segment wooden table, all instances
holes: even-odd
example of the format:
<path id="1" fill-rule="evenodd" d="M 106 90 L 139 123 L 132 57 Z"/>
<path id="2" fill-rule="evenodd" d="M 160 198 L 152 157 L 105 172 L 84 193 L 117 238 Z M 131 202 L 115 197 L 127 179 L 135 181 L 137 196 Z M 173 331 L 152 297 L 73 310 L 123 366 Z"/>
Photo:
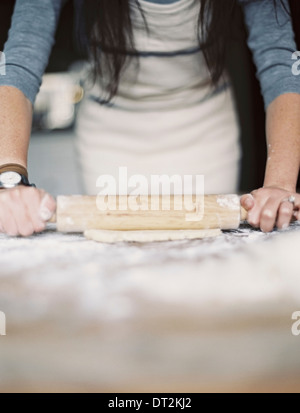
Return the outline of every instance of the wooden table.
<path id="1" fill-rule="evenodd" d="M 56 233 L 51 226 L 44 234 L 26 239 L 11 239 L 0 235 L 0 310 L 7 315 L 7 336 L 0 336 L 0 391 L 21 392 L 75 391 L 128 392 L 276 391 L 295 392 L 300 391 L 300 336 L 292 336 L 292 313 L 300 309 L 300 225 L 296 224 L 287 231 L 268 234 L 242 226 L 239 231 L 226 232 L 216 239 L 145 244 L 126 244 L 108 245 L 95 243 L 75 234 L 65 235 Z"/>

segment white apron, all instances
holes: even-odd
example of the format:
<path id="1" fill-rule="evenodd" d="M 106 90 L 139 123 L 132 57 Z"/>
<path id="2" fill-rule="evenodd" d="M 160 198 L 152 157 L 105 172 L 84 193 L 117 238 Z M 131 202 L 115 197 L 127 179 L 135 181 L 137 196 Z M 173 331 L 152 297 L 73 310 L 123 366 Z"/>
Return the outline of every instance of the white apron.
<path id="1" fill-rule="evenodd" d="M 123 74 L 117 95 L 110 106 L 99 104 L 99 98 L 101 93 L 99 85 L 86 89 L 86 93 L 78 114 L 76 128 L 78 153 L 86 192 L 90 194 L 97 194 L 99 190 L 96 185 L 98 177 L 102 175 L 112 175 L 118 184 L 121 168 L 127 168 L 128 177 L 138 174 L 143 175 L 150 181 L 151 175 L 193 175 L 204 175 L 205 193 L 233 193 L 237 190 L 240 156 L 239 131 L 231 88 L 226 80 L 215 90 L 205 84 L 209 77 L 202 52 L 198 49 L 197 24 L 200 4 L 199 0 L 181 0 L 171 4 L 163 5 L 140 0 L 149 30 L 146 31 L 143 19 L 134 1 L 131 2 L 134 31 L 135 47 L 140 54 L 138 70 L 136 59 L 132 59 Z M 189 191 L 195 191 L 195 187 L 183 189 Z"/>

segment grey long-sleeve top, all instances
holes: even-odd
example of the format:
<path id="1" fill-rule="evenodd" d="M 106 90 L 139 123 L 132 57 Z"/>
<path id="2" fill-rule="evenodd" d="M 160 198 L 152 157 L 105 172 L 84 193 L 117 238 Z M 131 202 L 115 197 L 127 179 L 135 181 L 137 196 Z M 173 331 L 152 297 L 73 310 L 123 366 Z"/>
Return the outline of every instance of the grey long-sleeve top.
<path id="1" fill-rule="evenodd" d="M 14 86 L 22 91 L 33 104 L 41 84 L 41 80 L 45 70 L 54 41 L 55 32 L 62 5 L 65 0 L 17 0 L 8 39 L 4 48 L 4 52 L 6 67 L 6 75 L 0 69 L 0 85 Z M 292 55 L 296 50 L 296 46 L 291 21 L 283 7 L 280 0 L 276 0 L 277 4 L 277 12 L 275 12 L 273 0 L 239 0 L 243 7 L 247 26 L 249 31 L 248 44 L 253 53 L 254 59 L 257 69 L 257 73 L 266 107 L 277 97 L 286 93 L 300 93 L 300 77 L 292 73 Z M 147 0 L 159 3 L 169 3 L 176 0 Z M 288 10 L 288 0 L 284 0 L 284 4 Z"/>

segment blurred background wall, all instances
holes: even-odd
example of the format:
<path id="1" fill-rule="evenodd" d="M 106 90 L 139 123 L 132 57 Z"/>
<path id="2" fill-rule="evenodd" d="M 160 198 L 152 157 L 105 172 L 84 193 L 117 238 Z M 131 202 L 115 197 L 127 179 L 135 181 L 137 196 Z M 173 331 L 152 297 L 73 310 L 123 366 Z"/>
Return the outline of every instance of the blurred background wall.
<path id="1" fill-rule="evenodd" d="M 266 158 L 265 129 L 265 116 L 262 98 L 260 92 L 260 88 L 255 76 L 255 68 L 251 59 L 251 54 L 246 44 L 246 33 L 241 12 L 237 10 L 233 24 L 235 28 L 227 59 L 227 66 L 232 79 L 236 96 L 237 106 L 241 127 L 241 139 L 243 151 L 243 158 L 240 183 L 240 192 L 246 192 L 262 185 Z M 31 148 L 33 152 L 31 165 L 32 173 L 40 185 L 55 194 L 60 192 L 75 193 L 81 191 L 77 173 L 74 148 L 72 144 L 72 130 L 68 129 L 68 134 L 60 133 L 55 135 L 51 134 L 52 150 L 48 149 L 46 138 L 41 142 L 41 131 L 37 135 L 40 140 L 33 138 Z M 80 55 L 76 46 L 74 24 L 74 11 L 73 0 L 67 0 L 63 8 L 56 35 L 56 43 L 53 49 L 46 73 L 65 73 L 74 62 L 81 61 L 84 56 Z M 63 166 L 61 171 L 64 175 L 70 174 L 70 181 L 65 186 L 61 186 L 58 178 L 46 176 L 42 178 L 39 170 L 40 163 L 35 162 L 37 157 L 48 158 L 48 162 L 60 165 L 59 157 L 68 156 L 69 167 Z M 3 50 L 9 28 L 15 0 L 0 0 L 0 50 Z M 299 51 L 300 49 L 300 0 L 290 0 L 292 14 Z M 62 146 L 60 151 L 56 150 L 58 142 Z M 53 160 L 49 162 L 49 156 L 54 156 Z"/>

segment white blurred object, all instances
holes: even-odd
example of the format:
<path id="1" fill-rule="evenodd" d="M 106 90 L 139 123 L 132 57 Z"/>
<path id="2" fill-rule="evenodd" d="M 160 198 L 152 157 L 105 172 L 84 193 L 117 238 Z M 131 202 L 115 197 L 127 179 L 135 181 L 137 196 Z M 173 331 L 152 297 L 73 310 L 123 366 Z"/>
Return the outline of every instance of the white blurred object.
<path id="1" fill-rule="evenodd" d="M 84 63 L 76 62 L 70 69 L 68 72 L 45 74 L 43 80 L 40 91 L 38 95 L 35 103 L 33 121 L 33 128 L 43 130 L 66 129 L 72 126 L 75 120 L 76 114 L 76 105 L 83 99 L 84 91 L 81 85 L 81 78 L 83 71 Z"/>

